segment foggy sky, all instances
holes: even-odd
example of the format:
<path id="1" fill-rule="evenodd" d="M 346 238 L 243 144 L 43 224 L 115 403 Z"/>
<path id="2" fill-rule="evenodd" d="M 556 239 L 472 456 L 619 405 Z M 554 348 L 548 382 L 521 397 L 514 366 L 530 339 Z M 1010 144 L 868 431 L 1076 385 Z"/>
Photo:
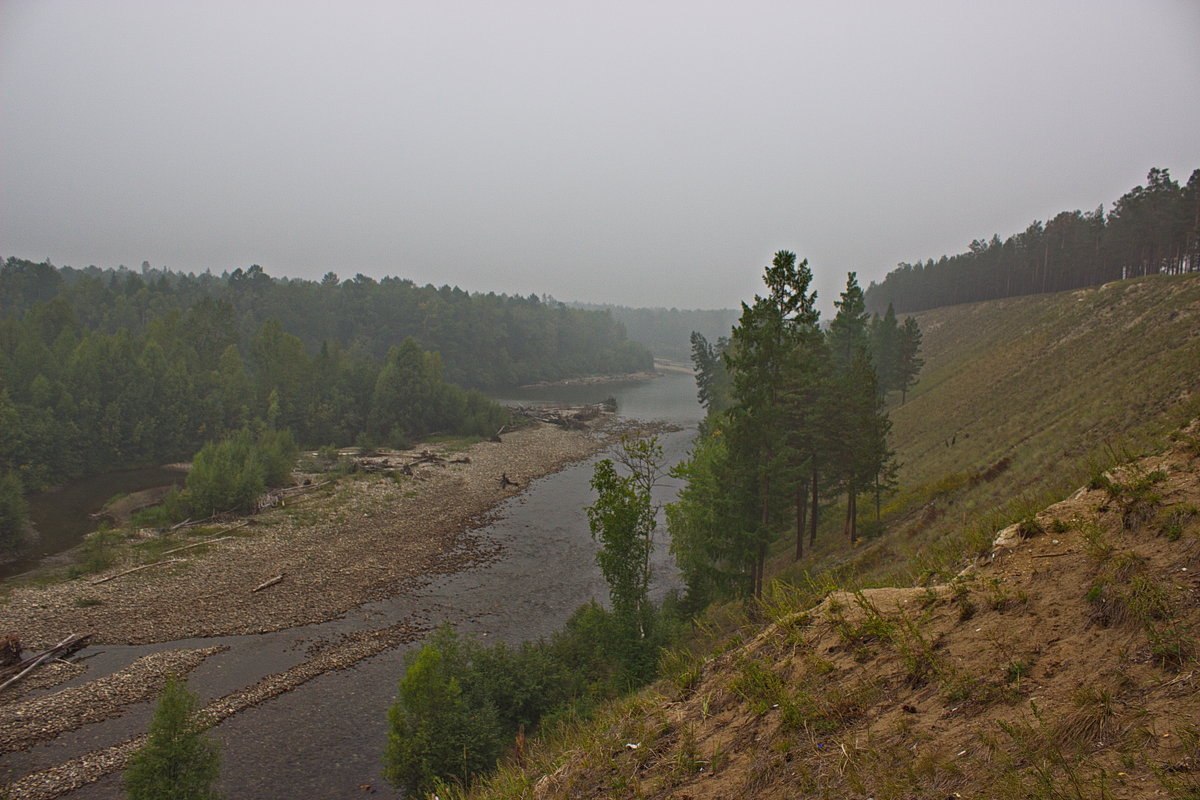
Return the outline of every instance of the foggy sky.
<path id="1" fill-rule="evenodd" d="M 438 285 L 640 306 L 729 307 L 761 290 L 760 269 L 782 247 L 809 259 L 825 309 L 854 268 L 865 286 L 900 262 L 962 252 L 972 238 L 1009 235 L 1057 212 L 1109 204 L 1159 165 L 1183 182 L 1200 161 L 1200 2 L 693 2 L 224 2 L 3 0 L 0 4 L 0 254 L 82 267 L 150 264 L 185 271 L 221 271 L 258 263 L 274 276 L 395 275 Z"/>

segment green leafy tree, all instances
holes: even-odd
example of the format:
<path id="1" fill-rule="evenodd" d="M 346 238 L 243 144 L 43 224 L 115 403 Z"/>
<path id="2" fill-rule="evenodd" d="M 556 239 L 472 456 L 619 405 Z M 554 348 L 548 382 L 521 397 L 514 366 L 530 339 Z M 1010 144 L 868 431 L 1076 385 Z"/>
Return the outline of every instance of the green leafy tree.
<path id="1" fill-rule="evenodd" d="M 263 470 L 249 432 L 244 430 L 225 440 L 206 444 L 196 455 L 186 481 L 188 504 L 197 516 L 206 517 L 220 512 L 252 510 L 258 497 L 265 489 Z"/>
<path id="2" fill-rule="evenodd" d="M 227 511 L 248 511 L 253 509 L 258 498 L 268 486 L 287 484 L 295 464 L 297 449 L 289 431 L 264 430 L 256 439 L 247 428 L 224 440 L 206 444 L 196 455 L 186 482 L 186 499 L 194 515 L 204 517 Z"/>
<path id="3" fill-rule="evenodd" d="M 666 517 L 671 539 L 670 548 L 687 588 L 687 607 L 698 612 L 714 600 L 735 595 L 746 588 L 746 576 L 751 572 L 754 553 L 751 531 L 738 522 L 729 490 L 729 480 L 732 474 L 723 432 L 718 429 L 697 438 L 688 457 L 670 470 L 671 476 L 684 482 L 675 502 L 666 505 Z"/>
<path id="4" fill-rule="evenodd" d="M 182 680 L 169 677 L 150 723 L 146 745 L 130 758 L 124 777 L 124 785 L 130 800 L 214 800 L 221 796 L 212 786 L 219 776 L 220 758 L 216 745 L 206 735 L 196 716 L 199 701 Z"/>
<path id="5" fill-rule="evenodd" d="M 405 674 L 399 684 L 397 700 L 388 711 L 389 731 L 384 760 L 384 775 L 390 783 L 414 793 L 429 789 L 439 780 L 457 777 L 465 782 L 473 775 L 491 767 L 500 752 L 500 734 L 495 706 L 485 695 L 480 681 L 463 680 L 467 660 L 471 654 L 449 626 L 436 632 L 425 645 L 407 656 Z"/>
<path id="6" fill-rule="evenodd" d="M 654 611 L 648 596 L 651 577 L 651 558 L 656 521 L 651 490 L 658 478 L 662 451 L 655 438 L 638 439 L 623 436 L 617 460 L 625 467 L 627 474 L 621 475 L 612 459 L 603 459 L 596 464 L 591 484 L 597 495 L 596 503 L 586 508 L 592 537 L 603 545 L 595 558 L 608 584 L 613 612 L 622 632 L 619 644 L 629 655 L 626 660 L 635 679 L 643 679 L 647 670 L 653 671 L 653 659 L 649 649 Z"/>

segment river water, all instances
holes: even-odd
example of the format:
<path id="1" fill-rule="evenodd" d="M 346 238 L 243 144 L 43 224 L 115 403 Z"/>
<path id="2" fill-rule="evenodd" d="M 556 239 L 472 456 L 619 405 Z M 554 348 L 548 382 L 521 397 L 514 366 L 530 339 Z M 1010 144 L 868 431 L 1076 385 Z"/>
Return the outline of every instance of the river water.
<path id="1" fill-rule="evenodd" d="M 461 632 L 514 643 L 551 634 L 562 626 L 575 608 L 591 599 L 606 600 L 608 590 L 594 562 L 596 547 L 590 536 L 583 507 L 594 501 L 589 484 L 593 464 L 603 453 L 538 480 L 499 507 L 492 521 L 474 533 L 499 547 L 501 556 L 490 564 L 435 578 L 415 590 L 365 605 L 333 621 L 269 634 L 171 642 L 142 647 L 106 647 L 89 662 L 89 679 L 123 667 L 138 655 L 155 650 L 226 644 L 230 649 L 206 661 L 189 676 L 189 685 L 207 702 L 305 660 L 304 643 L 409 620 L 431 628 L 448 621 Z M 391 649 L 342 671 L 324 674 L 274 699 L 230 717 L 212 730 L 223 746 L 221 790 L 230 798 L 291 798 L 401 797 L 381 779 L 381 759 L 386 740 L 386 711 L 394 697 L 405 654 L 415 643 Z M 523 402 L 595 402 L 614 395 L 620 417 L 672 422 L 681 429 L 659 436 L 669 465 L 685 456 L 701 416 L 691 375 L 669 373 L 648 382 L 528 389 L 499 399 Z M 4 757 L 13 775 L 33 771 L 143 732 L 152 710 L 148 702 L 120 717 L 60 736 L 54 742 Z M 652 591 L 660 597 L 676 585 L 676 573 L 667 550 L 664 525 L 660 523 Z M 118 774 L 66 795 L 74 800 L 122 797 Z M 679 487 L 667 478 L 655 493 L 657 502 L 670 502 Z"/>
<path id="2" fill-rule="evenodd" d="M 86 534 L 96 529 L 98 520 L 91 515 L 101 510 L 106 501 L 119 494 L 130 494 L 147 489 L 173 484 L 182 485 L 186 474 L 181 470 L 162 467 L 150 467 L 106 472 L 74 480 L 64 486 L 36 493 L 29 498 L 29 516 L 37 533 L 36 541 L 21 551 L 20 558 L 0 564 L 0 581 L 38 567 L 46 558 L 63 552 L 79 544 Z"/>

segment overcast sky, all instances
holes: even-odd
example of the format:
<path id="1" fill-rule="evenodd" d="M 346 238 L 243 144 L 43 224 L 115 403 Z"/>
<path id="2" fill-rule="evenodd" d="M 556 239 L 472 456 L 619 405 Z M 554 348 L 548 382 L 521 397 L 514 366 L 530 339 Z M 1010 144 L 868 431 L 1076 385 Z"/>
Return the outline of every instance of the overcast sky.
<path id="1" fill-rule="evenodd" d="M 1012 234 L 1061 210 L 1106 206 L 1160 165 L 1182 182 L 1200 163 L 1200 4 L 1195 0 L 1038 2 L 512 2 L 225 2 L 1 0 L 0 5 L 0 254 L 77 266 L 155 265 L 184 271 L 223 270 L 258 263 L 274 276 L 397 275 L 440 285 L 633 305 L 729 307 L 759 291 L 761 268 L 782 247 L 809 259 L 826 309 L 854 268 L 865 285 L 901 262 L 963 251 L 972 238 Z"/>

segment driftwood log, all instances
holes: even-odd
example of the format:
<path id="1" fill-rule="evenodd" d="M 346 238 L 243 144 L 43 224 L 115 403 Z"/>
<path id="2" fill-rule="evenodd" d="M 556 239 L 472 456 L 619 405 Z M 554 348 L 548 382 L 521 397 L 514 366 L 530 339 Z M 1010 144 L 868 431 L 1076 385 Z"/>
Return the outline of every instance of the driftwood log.
<path id="1" fill-rule="evenodd" d="M 0 692 L 23 679 L 41 665 L 53 660 L 60 660 L 85 646 L 91 634 L 78 634 L 73 633 L 49 649 L 17 664 L 8 670 L 6 674 L 12 674 L 0 686 Z"/>
<path id="2" fill-rule="evenodd" d="M 598 403 L 581 406 L 565 407 L 539 406 L 517 406 L 509 409 L 515 415 L 536 421 L 569 429 L 582 429 L 586 427 L 586 422 L 595 418 L 608 409 L 605 403 Z"/>
<path id="3" fill-rule="evenodd" d="M 251 593 L 256 593 L 270 587 L 280 583 L 284 580 L 286 573 L 282 573 L 260 584 L 251 590 Z"/>
<path id="4" fill-rule="evenodd" d="M 186 560 L 182 558 L 171 558 L 131 568 L 115 574 L 97 580 L 91 581 L 91 585 L 98 585 L 129 574 L 154 567 L 167 564 L 182 562 Z"/>

